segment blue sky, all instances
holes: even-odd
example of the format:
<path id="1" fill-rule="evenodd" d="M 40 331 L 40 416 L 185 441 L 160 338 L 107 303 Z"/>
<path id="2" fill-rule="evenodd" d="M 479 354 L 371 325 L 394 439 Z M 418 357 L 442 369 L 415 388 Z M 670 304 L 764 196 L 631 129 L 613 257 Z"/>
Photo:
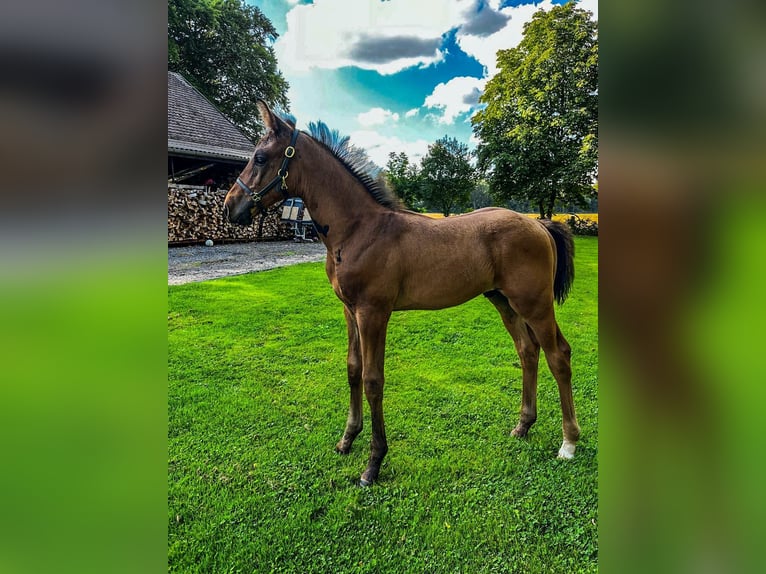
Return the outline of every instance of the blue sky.
<path id="1" fill-rule="evenodd" d="M 365 148 L 372 159 L 383 168 L 390 151 L 404 151 L 413 161 L 419 161 L 429 145 L 446 134 L 473 145 L 470 117 L 476 109 L 478 97 L 487 81 L 496 73 L 495 51 L 514 47 L 521 39 L 523 26 L 538 9 L 549 9 L 562 0 L 337 0 L 246 0 L 259 7 L 272 22 L 280 35 L 274 46 L 280 69 L 289 83 L 290 110 L 304 129 L 310 121 L 322 120 L 330 127 L 350 136 L 353 144 Z M 597 0 L 579 0 L 579 5 L 597 15 Z"/>

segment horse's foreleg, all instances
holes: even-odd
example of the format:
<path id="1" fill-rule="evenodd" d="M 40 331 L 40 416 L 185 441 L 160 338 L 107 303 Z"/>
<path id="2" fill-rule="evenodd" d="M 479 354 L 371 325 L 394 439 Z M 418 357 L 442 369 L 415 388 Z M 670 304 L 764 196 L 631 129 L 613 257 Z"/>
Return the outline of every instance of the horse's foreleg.
<path id="1" fill-rule="evenodd" d="M 362 375 L 362 365 L 359 332 L 354 314 L 348 308 L 344 308 L 344 313 L 347 325 L 348 337 L 347 373 L 350 392 L 350 403 L 348 416 L 344 433 L 342 439 L 336 444 L 336 451 L 343 454 L 349 454 L 353 442 L 363 428 L 362 393 L 361 385 Z"/>
<path id="2" fill-rule="evenodd" d="M 531 426 L 535 423 L 537 416 L 536 400 L 537 396 L 537 382 L 540 346 L 533 336 L 524 320 L 513 310 L 505 296 L 496 290 L 485 294 L 497 309 L 508 332 L 513 340 L 522 365 L 522 398 L 519 421 L 511 434 L 518 437 L 526 436 Z"/>
<path id="3" fill-rule="evenodd" d="M 371 411 L 372 430 L 371 449 L 367 467 L 361 476 L 360 481 L 361 486 L 367 486 L 373 483 L 378 477 L 381 464 L 388 450 L 386 438 L 383 411 L 384 365 L 386 331 L 390 313 L 369 307 L 358 311 L 356 315 L 360 338 L 362 362 L 362 378 L 365 394 Z"/>
<path id="4" fill-rule="evenodd" d="M 558 454 L 559 458 L 569 459 L 573 457 L 580 434 L 580 428 L 576 419 L 571 383 L 571 348 L 561 332 L 551 312 L 548 318 L 530 324 L 545 353 L 549 367 L 558 385 L 562 414 L 563 442 Z"/>

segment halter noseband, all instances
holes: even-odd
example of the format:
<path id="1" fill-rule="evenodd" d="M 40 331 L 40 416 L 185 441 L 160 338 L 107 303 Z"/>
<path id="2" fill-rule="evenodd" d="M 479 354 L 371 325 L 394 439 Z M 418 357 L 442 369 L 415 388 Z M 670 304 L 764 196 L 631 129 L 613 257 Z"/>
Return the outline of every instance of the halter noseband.
<path id="1" fill-rule="evenodd" d="M 261 190 L 255 194 L 238 176 L 236 183 L 239 187 L 254 199 L 255 205 L 261 212 L 265 211 L 262 201 L 263 197 L 275 187 L 282 195 L 284 199 L 288 198 L 288 189 L 286 181 L 289 174 L 288 169 L 289 160 L 295 155 L 295 144 L 298 137 L 299 131 L 296 126 L 292 134 L 290 143 L 284 152 L 284 158 L 275 178 Z"/>

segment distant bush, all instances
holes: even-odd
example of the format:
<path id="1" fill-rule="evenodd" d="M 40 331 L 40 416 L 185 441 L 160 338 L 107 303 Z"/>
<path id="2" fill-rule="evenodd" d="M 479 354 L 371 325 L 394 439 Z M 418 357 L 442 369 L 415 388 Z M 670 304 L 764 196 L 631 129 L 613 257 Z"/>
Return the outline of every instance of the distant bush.
<path id="1" fill-rule="evenodd" d="M 590 219 L 583 218 L 575 214 L 571 214 L 565 221 L 574 235 L 594 236 L 598 236 L 598 221 Z"/>

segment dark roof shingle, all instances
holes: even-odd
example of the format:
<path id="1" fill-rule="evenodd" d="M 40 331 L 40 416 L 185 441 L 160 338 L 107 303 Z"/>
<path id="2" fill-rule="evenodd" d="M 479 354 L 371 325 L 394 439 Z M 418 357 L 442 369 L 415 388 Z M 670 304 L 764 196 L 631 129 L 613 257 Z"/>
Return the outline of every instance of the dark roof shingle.
<path id="1" fill-rule="evenodd" d="M 178 73 L 168 71 L 168 152 L 203 157 L 215 157 L 225 159 L 248 160 L 252 154 L 255 145 L 208 100 Z"/>

